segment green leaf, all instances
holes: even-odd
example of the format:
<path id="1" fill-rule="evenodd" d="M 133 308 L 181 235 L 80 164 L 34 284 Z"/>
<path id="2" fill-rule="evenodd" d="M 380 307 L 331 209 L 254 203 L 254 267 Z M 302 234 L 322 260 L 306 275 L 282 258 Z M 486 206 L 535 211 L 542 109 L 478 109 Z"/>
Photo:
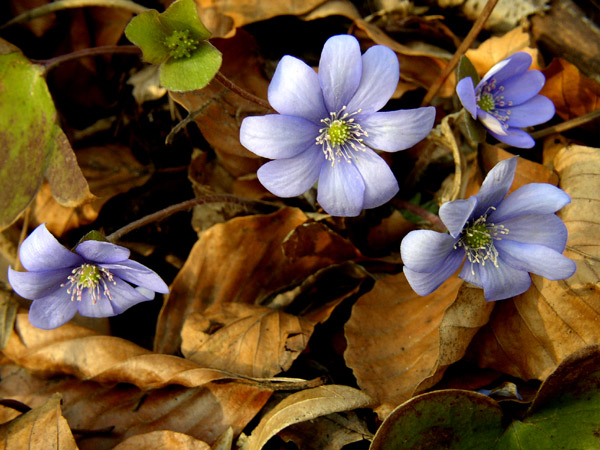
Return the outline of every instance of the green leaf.
<path id="1" fill-rule="evenodd" d="M 211 35 L 210 31 L 206 28 L 199 18 L 195 1 L 193 0 L 177 0 L 171 4 L 169 8 L 161 15 L 161 23 L 169 30 L 169 34 L 175 30 L 189 30 L 192 37 L 199 41 L 208 39 Z"/>
<path id="2" fill-rule="evenodd" d="M 164 42 L 170 32 L 162 23 L 160 19 L 160 14 L 155 10 L 149 10 L 135 17 L 130 21 L 125 30 L 125 34 L 128 39 L 142 50 L 143 56 L 143 61 L 153 64 L 159 64 L 165 61 L 169 58 L 169 51 Z"/>
<path id="3" fill-rule="evenodd" d="M 457 68 L 457 81 L 467 77 L 471 77 L 473 81 L 473 85 L 476 87 L 480 80 L 480 78 L 475 68 L 469 59 L 464 54 L 460 59 Z"/>
<path id="4" fill-rule="evenodd" d="M 486 135 L 486 130 L 484 126 L 478 121 L 473 118 L 469 112 L 465 108 L 465 126 L 469 139 L 473 142 L 477 143 L 481 143 L 485 141 Z"/>
<path id="5" fill-rule="evenodd" d="M 44 79 L 42 67 L 31 63 L 19 50 L 4 41 L 0 41 L 0 177 L 2 184 L 0 191 L 0 230 L 9 226 L 33 200 L 43 180 L 44 176 L 48 176 L 54 197 L 63 205 L 77 204 L 89 194 L 87 184 L 77 164 L 72 150 L 66 138 L 56 123 L 56 110 Z"/>
<path id="6" fill-rule="evenodd" d="M 171 59 L 161 65 L 159 71 L 161 85 L 173 91 L 187 91 L 200 89 L 207 85 L 218 71 L 221 65 L 222 59 L 222 53 L 209 43 L 204 40 L 189 58 Z"/>

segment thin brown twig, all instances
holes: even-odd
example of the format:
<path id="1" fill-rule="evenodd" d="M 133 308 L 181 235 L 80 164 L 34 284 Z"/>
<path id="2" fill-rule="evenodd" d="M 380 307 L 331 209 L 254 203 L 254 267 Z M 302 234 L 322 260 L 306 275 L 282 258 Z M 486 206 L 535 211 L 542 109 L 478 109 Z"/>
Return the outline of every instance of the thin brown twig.
<path id="1" fill-rule="evenodd" d="M 274 110 L 267 101 L 264 100 L 247 91 L 234 83 L 225 76 L 221 72 L 217 72 L 215 77 L 220 83 L 233 92 L 246 99 L 264 108 L 269 110 L 274 111 Z"/>
<path id="2" fill-rule="evenodd" d="M 557 133 L 563 132 L 582 125 L 598 118 L 600 118 L 600 109 L 598 109 L 580 116 L 558 124 L 550 126 L 530 134 L 533 139 L 538 139 L 552 134 Z"/>
<path id="3" fill-rule="evenodd" d="M 32 60 L 33 63 L 44 66 L 44 75 L 48 73 L 52 69 L 65 62 L 85 57 L 107 54 L 112 54 L 116 53 L 121 54 L 140 54 L 141 50 L 136 45 L 109 45 L 107 46 L 102 46 L 82 49 L 46 60 Z"/>
<path id="4" fill-rule="evenodd" d="M 421 106 L 428 105 L 439 90 L 450 74 L 456 67 L 460 58 L 471 45 L 483 27 L 485 23 L 491 14 L 498 1 L 499 0 L 488 0 L 480 15 L 473 25 L 473 26 L 441 74 L 431 86 L 423 99 Z"/>

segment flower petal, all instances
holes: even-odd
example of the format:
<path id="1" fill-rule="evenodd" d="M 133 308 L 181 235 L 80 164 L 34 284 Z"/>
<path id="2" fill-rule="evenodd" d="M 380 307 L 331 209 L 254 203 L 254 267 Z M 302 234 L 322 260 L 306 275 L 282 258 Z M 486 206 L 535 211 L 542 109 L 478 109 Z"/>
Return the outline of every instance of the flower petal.
<path id="1" fill-rule="evenodd" d="M 82 301 L 79 304 L 79 312 L 82 316 L 93 317 L 110 317 L 121 313 L 138 303 L 150 300 L 148 297 L 139 292 L 134 288 L 118 278 L 114 278 L 115 284 L 108 285 L 112 299 L 107 298 L 103 293 L 94 305 L 88 289 L 84 293 Z"/>
<path id="2" fill-rule="evenodd" d="M 70 251 L 60 244 L 56 239 L 47 229 L 45 224 L 40 224 L 23 242 L 19 251 L 20 259 L 23 267 L 29 271 L 44 271 L 77 266 L 83 264 L 84 260 L 76 254 Z"/>
<path id="3" fill-rule="evenodd" d="M 480 121 L 489 131 L 495 135 L 506 135 L 507 131 L 499 120 L 495 117 L 482 109 L 477 109 L 477 117 Z"/>
<path id="4" fill-rule="evenodd" d="M 567 228 L 561 219 L 554 214 L 532 214 L 528 215 L 519 215 L 503 221 L 501 223 L 509 233 L 501 238 L 504 240 L 511 240 L 523 243 L 543 245 L 561 253 L 565 250 L 567 239 Z"/>
<path id="5" fill-rule="evenodd" d="M 515 216 L 534 214 L 548 214 L 553 213 L 559 210 L 571 201 L 569 195 L 561 189 L 549 184 L 543 183 L 529 183 L 514 191 L 499 204 L 497 208 L 489 217 L 490 222 L 495 223 L 501 223 Z"/>
<path id="6" fill-rule="evenodd" d="M 88 240 L 79 244 L 75 249 L 76 252 L 88 261 L 100 263 L 113 263 L 127 260 L 130 256 L 130 252 L 127 248 L 107 242 L 92 240 Z"/>
<path id="7" fill-rule="evenodd" d="M 381 112 L 359 117 L 357 121 L 368 134 L 364 139 L 364 143 L 374 149 L 392 152 L 406 149 L 411 147 L 426 137 L 432 129 L 435 117 L 435 107 L 424 107 L 415 109 Z"/>
<path id="8" fill-rule="evenodd" d="M 478 86 L 478 87 L 483 83 L 492 78 L 496 79 L 496 84 L 500 85 L 509 78 L 527 71 L 531 65 L 532 61 L 532 57 L 526 52 L 517 52 L 493 66 L 482 79 Z"/>
<path id="9" fill-rule="evenodd" d="M 8 279 L 11 286 L 16 293 L 22 297 L 30 300 L 34 300 L 45 297 L 52 294 L 55 290 L 62 290 L 66 292 L 67 287 L 60 288 L 60 284 L 68 282 L 67 278 L 71 273 L 71 268 L 67 268 L 41 272 L 18 272 L 9 267 L 8 272 Z"/>
<path id="10" fill-rule="evenodd" d="M 468 199 L 461 199 L 444 203 L 439 210 L 439 217 L 448 229 L 452 237 L 457 238 L 461 233 L 465 225 L 470 218 L 478 203 L 478 196 L 473 196 Z"/>
<path id="11" fill-rule="evenodd" d="M 555 113 L 555 108 L 553 102 L 545 96 L 537 95 L 526 102 L 517 106 L 510 107 L 510 117 L 507 123 L 510 127 L 514 127 L 521 128 L 541 124 L 551 119 Z"/>
<path id="12" fill-rule="evenodd" d="M 528 272 L 514 268 L 505 262 L 499 254 L 497 261 L 497 267 L 489 261 L 484 265 L 479 264 L 479 273 L 483 286 L 485 299 L 488 301 L 493 301 L 510 298 L 520 294 L 528 290 L 531 284 L 531 278 Z"/>
<path id="13" fill-rule="evenodd" d="M 328 162 L 322 164 L 319 179 L 317 200 L 326 212 L 331 215 L 351 217 L 359 215 L 363 208 L 365 187 L 364 181 L 357 168 L 354 164 L 342 160 L 337 162 L 333 165 Z"/>
<path id="14" fill-rule="evenodd" d="M 438 270 L 430 273 L 423 273 L 414 271 L 404 266 L 403 271 L 410 285 L 417 294 L 423 296 L 430 294 L 440 286 L 460 267 L 465 255 L 463 251 L 458 250 L 450 253 L 444 261 L 439 266 Z"/>
<path id="15" fill-rule="evenodd" d="M 362 61 L 360 47 L 357 39 L 350 35 L 337 35 L 328 39 L 324 45 L 320 59 L 318 75 L 324 98 L 326 107 L 329 112 L 338 112 L 343 106 L 347 106 L 350 101 L 356 92 L 361 80 L 362 74 Z"/>
<path id="16" fill-rule="evenodd" d="M 545 82 L 545 76 L 538 70 L 529 70 L 522 74 L 514 76 L 506 80 L 503 86 L 503 90 L 502 94 L 505 102 L 512 102 L 513 105 L 519 105 L 534 97 L 542 88 Z"/>
<path id="17" fill-rule="evenodd" d="M 574 274 L 576 269 L 576 264 L 570 259 L 558 252 L 542 245 L 528 244 L 507 240 L 495 241 L 496 248 L 501 252 L 502 259 L 516 269 L 523 270 L 542 276 L 550 280 L 562 280 L 568 278 Z"/>
<path id="18" fill-rule="evenodd" d="M 363 179 L 365 187 L 363 208 L 367 209 L 377 207 L 387 202 L 398 193 L 399 187 L 396 178 L 387 164 L 380 156 L 370 149 L 367 149 L 363 152 L 357 153 L 357 157 L 352 160 L 358 169 Z"/>
<path id="19" fill-rule="evenodd" d="M 73 318 L 77 311 L 78 305 L 78 301 L 71 301 L 70 295 L 66 293 L 66 290 L 58 290 L 52 294 L 40 299 L 36 299 L 31 305 L 29 311 L 29 320 L 32 325 L 38 328 L 45 329 L 54 329 L 64 324 Z"/>
<path id="20" fill-rule="evenodd" d="M 517 163 L 517 157 L 513 157 L 499 162 L 490 170 L 484 180 L 477 196 L 478 200 L 478 204 L 473 216 L 477 218 L 489 212 L 489 207 L 497 207 L 503 200 L 508 192 L 513 181 Z"/>
<path id="21" fill-rule="evenodd" d="M 114 264 L 100 264 L 100 266 L 106 268 L 115 276 L 135 285 L 157 292 L 166 294 L 170 292 L 168 287 L 158 274 L 147 267 L 135 261 L 128 260 Z"/>
<path id="22" fill-rule="evenodd" d="M 347 106 L 347 112 L 353 112 L 361 109 L 361 114 L 370 114 L 379 110 L 387 103 L 396 90 L 399 79 L 399 65 L 397 55 L 390 49 L 382 45 L 375 45 L 367 50 L 362 56 L 362 76 L 357 90 Z"/>
<path id="23" fill-rule="evenodd" d="M 93 303 L 90 289 L 85 289 L 82 294 L 82 299 L 77 302 L 78 311 L 81 316 L 99 318 L 116 316 L 118 314 L 108 297 L 103 293 L 101 288 L 99 297 L 95 303 Z M 114 299 L 115 291 L 115 286 L 111 284 L 108 287 Z"/>
<path id="24" fill-rule="evenodd" d="M 277 196 L 285 198 L 298 196 L 309 190 L 316 182 L 319 176 L 322 164 L 330 164 L 325 157 L 319 148 L 315 146 L 291 158 L 280 159 L 269 162 L 260 167 L 257 172 L 257 176 L 264 187 Z"/>
<path id="25" fill-rule="evenodd" d="M 511 127 L 502 134 L 498 134 L 488 129 L 489 134 L 499 141 L 511 146 L 519 148 L 532 148 L 535 144 L 535 142 L 528 133 L 518 128 Z"/>
<path id="26" fill-rule="evenodd" d="M 268 88 L 268 96 L 269 102 L 274 109 L 281 114 L 302 117 L 319 125 L 320 120 L 329 116 L 325 106 L 318 76 L 314 70 L 299 59 L 286 55 L 279 62 Z"/>
<path id="27" fill-rule="evenodd" d="M 456 91 L 459 98 L 462 104 L 465 108 L 471 115 L 475 120 L 477 117 L 477 106 L 473 81 L 471 77 L 465 77 L 458 82 L 456 87 Z"/>
<path id="28" fill-rule="evenodd" d="M 449 254 L 455 251 L 454 245 L 457 240 L 448 234 L 436 232 L 431 230 L 416 230 L 408 233 L 402 241 L 400 249 L 402 261 L 404 265 L 414 271 L 422 273 L 431 273 L 437 271 L 447 258 Z"/>
<path id="29" fill-rule="evenodd" d="M 473 264 L 467 260 L 464 265 L 458 277 L 466 282 L 483 289 L 483 286 L 479 272 L 479 264 Z"/>
<path id="30" fill-rule="evenodd" d="M 257 155 L 272 159 L 289 158 L 298 154 L 315 145 L 316 139 L 319 135 L 319 126 L 301 117 L 276 114 L 262 116 L 246 117 L 242 122 L 240 130 L 240 141 L 242 145 Z"/>

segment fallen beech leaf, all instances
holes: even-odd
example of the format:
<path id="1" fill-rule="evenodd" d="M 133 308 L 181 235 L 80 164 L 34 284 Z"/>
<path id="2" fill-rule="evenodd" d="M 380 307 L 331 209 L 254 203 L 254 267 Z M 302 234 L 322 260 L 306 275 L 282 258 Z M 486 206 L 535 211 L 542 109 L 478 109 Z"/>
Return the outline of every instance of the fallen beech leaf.
<path id="1" fill-rule="evenodd" d="M 546 77 L 546 81 L 544 86 L 540 93 L 552 100 L 556 108 L 556 112 L 562 119 L 567 120 L 589 113 L 600 108 L 600 84 L 593 80 L 583 75 L 576 66 L 561 58 L 555 58 L 543 72 Z"/>
<path id="2" fill-rule="evenodd" d="M 187 315 L 181 334 L 182 343 L 181 351 L 186 358 L 203 366 L 227 371 L 246 376 L 264 378 L 273 376 L 288 369 L 299 354 L 304 350 L 313 331 L 314 323 L 309 320 L 266 307 L 239 303 L 218 303 L 204 312 Z"/>
<path id="3" fill-rule="evenodd" d="M 53 394 L 45 403 L 18 417 L 7 423 L 0 425 L 0 440 L 2 449 L 23 448 L 34 450 L 45 450 L 50 449 L 63 450 L 78 449 L 68 424 L 61 412 L 61 394 Z"/>
<path id="4" fill-rule="evenodd" d="M 538 276 L 532 276 L 532 287 L 525 293 L 510 300 L 499 302 L 494 310 L 489 324 L 483 328 L 474 341 L 473 353 L 482 367 L 489 367 L 525 379 L 544 379 L 566 357 L 584 346 L 600 342 L 600 330 L 597 325 L 600 320 L 600 288 L 598 284 L 598 274 L 600 270 L 600 252 L 598 243 L 600 238 L 600 149 L 578 146 L 567 146 L 556 155 L 554 166 L 560 177 L 560 186 L 571 196 L 572 202 L 557 213 L 564 220 L 569 233 L 565 255 L 577 262 L 577 271 L 570 279 L 558 281 L 550 281 Z"/>
<path id="5" fill-rule="evenodd" d="M 284 399 L 264 416 L 240 450 L 261 450 L 269 439 L 286 427 L 293 424 L 306 421 L 335 412 L 346 411 L 370 406 L 373 401 L 368 395 L 356 389 L 341 385 L 327 385 L 294 393 Z"/>
<path id="6" fill-rule="evenodd" d="M 208 444 L 185 434 L 172 431 L 162 430 L 132 436 L 126 439 L 113 448 L 113 450 L 161 450 L 165 449 L 176 450 L 210 450 L 211 448 Z"/>
<path id="7" fill-rule="evenodd" d="M 410 287 L 403 273 L 397 275 L 389 276 L 377 280 L 373 289 L 358 300 L 353 306 L 351 316 L 344 328 L 348 347 L 344 353 L 345 362 L 352 370 L 360 387 L 377 401 L 376 411 L 380 417 L 386 417 L 393 408 L 413 395 L 421 382 L 432 374 L 440 355 L 440 335 L 439 328 L 446 310 L 454 301 L 462 281 L 455 275 L 433 293 L 425 297 L 418 296 Z M 464 345 L 460 341 L 455 345 Z"/>

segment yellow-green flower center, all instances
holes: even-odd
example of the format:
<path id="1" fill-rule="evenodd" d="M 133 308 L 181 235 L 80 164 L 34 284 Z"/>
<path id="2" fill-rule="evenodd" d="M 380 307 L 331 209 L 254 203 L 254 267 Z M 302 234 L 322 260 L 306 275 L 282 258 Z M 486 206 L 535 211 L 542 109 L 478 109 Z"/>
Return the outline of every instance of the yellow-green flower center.
<path id="1" fill-rule="evenodd" d="M 350 135 L 349 128 L 348 124 L 340 120 L 336 120 L 330 125 L 328 132 L 329 139 L 332 145 L 336 145 L 335 146 L 344 144 L 348 139 Z"/>
<path id="2" fill-rule="evenodd" d="M 111 300 L 112 299 L 107 282 L 116 285 L 113 275 L 105 268 L 91 264 L 86 263 L 72 270 L 72 274 L 67 277 L 68 283 L 61 284 L 61 288 L 68 285 L 67 293 L 71 295 L 71 301 L 76 300 L 81 302 L 84 290 L 89 289 L 92 302 L 94 305 L 100 298 L 100 285 L 102 285 L 104 295 Z"/>
<path id="3" fill-rule="evenodd" d="M 166 37 L 164 42 L 169 51 L 169 55 L 174 58 L 178 59 L 191 56 L 191 52 L 198 48 L 198 42 L 190 36 L 190 30 L 175 30 L 170 36 Z"/>
<path id="4" fill-rule="evenodd" d="M 480 248 L 488 246 L 492 240 L 490 233 L 486 227 L 485 221 L 478 223 L 474 223 L 471 227 L 466 227 L 463 231 L 463 241 L 466 247 L 473 248 Z"/>
<path id="5" fill-rule="evenodd" d="M 337 112 L 331 112 L 330 117 L 320 120 L 326 127 L 319 129 L 319 135 L 316 139 L 316 144 L 321 145 L 326 159 L 330 161 L 333 165 L 343 159 L 349 162 L 356 157 L 355 152 L 360 151 L 366 151 L 366 147 L 363 143 L 362 136 L 368 136 L 366 130 L 363 130 L 360 124 L 356 123 L 354 116 L 360 113 L 360 109 L 351 113 L 346 112 L 346 105 Z"/>
<path id="6" fill-rule="evenodd" d="M 495 104 L 494 97 L 489 93 L 483 93 L 477 103 L 480 109 L 485 110 L 483 111 L 489 112 L 495 109 Z"/>

